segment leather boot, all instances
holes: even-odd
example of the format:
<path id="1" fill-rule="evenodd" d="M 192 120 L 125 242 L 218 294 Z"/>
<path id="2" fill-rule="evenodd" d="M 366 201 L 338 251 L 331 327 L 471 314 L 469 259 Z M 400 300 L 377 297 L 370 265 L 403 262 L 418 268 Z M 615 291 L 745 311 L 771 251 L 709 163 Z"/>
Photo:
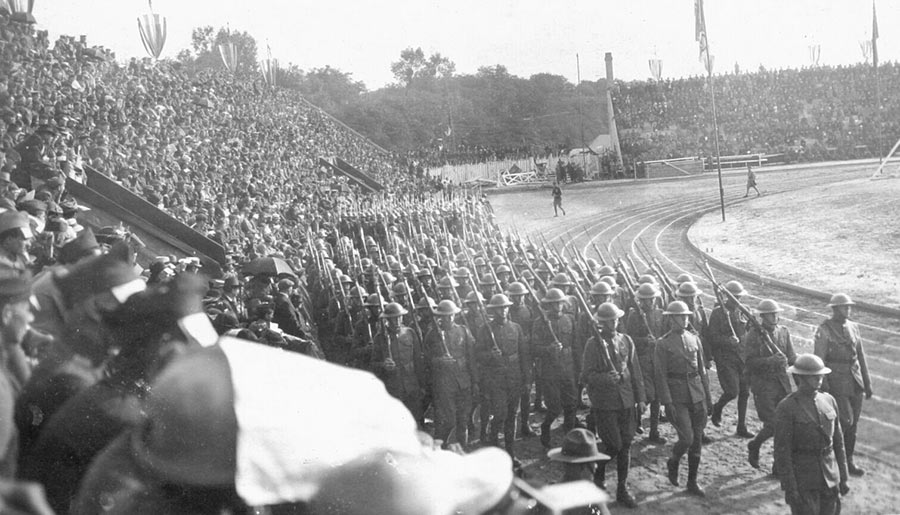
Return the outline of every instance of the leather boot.
<path id="1" fill-rule="evenodd" d="M 606 491 L 606 487 L 605 480 L 606 474 L 605 474 L 607 462 L 599 462 L 596 469 L 594 473 L 594 484 L 599 488 Z"/>
<path id="2" fill-rule="evenodd" d="M 714 404 L 710 421 L 715 427 L 721 427 L 722 412 L 724 408 L 725 403 L 723 403 L 721 398 Z"/>
<path id="3" fill-rule="evenodd" d="M 849 474 L 856 477 L 860 477 L 865 474 L 865 470 L 855 465 L 854 461 L 854 457 L 856 441 L 857 425 L 849 426 L 844 434 L 845 438 L 845 448 L 848 465 L 848 470 Z"/>
<path id="4" fill-rule="evenodd" d="M 755 435 L 747 429 L 746 422 L 746 417 L 749 397 L 739 396 L 738 399 L 738 419 L 736 435 L 743 438 L 753 438 Z"/>
<path id="5" fill-rule="evenodd" d="M 551 421 L 545 420 L 541 425 L 541 432 L 540 439 L 542 446 L 548 449 L 551 447 L 551 436 L 550 438 Z"/>
<path id="6" fill-rule="evenodd" d="M 672 457 L 667 460 L 667 475 L 670 483 L 674 486 L 679 486 L 678 479 L 678 471 L 680 463 L 680 459 Z"/>
<path id="7" fill-rule="evenodd" d="M 637 502 L 627 489 L 625 482 L 620 481 L 617 488 L 616 499 L 617 503 L 628 508 L 632 509 L 637 508 L 638 504 Z"/>
<path id="8" fill-rule="evenodd" d="M 748 441 L 748 461 L 751 466 L 756 469 L 760 468 L 759 462 L 760 456 L 760 445 L 756 439 Z"/>
<path id="9" fill-rule="evenodd" d="M 699 497 L 705 497 L 705 492 L 701 489 L 697 483 L 697 479 L 700 462 L 700 456 L 689 456 L 688 459 L 689 467 L 687 487 L 687 492 Z"/>
<path id="10" fill-rule="evenodd" d="M 659 418 L 660 406 L 658 402 L 652 402 L 650 406 L 650 433 L 648 439 L 649 442 L 657 444 L 665 444 L 667 440 L 659 435 Z"/>

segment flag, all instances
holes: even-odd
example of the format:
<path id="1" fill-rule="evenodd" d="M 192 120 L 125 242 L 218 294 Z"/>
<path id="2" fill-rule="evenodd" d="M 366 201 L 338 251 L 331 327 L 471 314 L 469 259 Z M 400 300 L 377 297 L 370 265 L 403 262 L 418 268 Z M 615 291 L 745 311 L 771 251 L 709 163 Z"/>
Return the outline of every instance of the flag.
<path id="1" fill-rule="evenodd" d="M 711 75 L 711 63 L 708 46 L 705 18 L 703 4 L 703 0 L 695 0 L 695 38 L 699 45 L 699 59 L 704 65 L 709 75 Z"/>
<path id="2" fill-rule="evenodd" d="M 877 40 L 879 36 L 876 11 L 875 4 L 874 0 L 873 1 L 873 11 L 872 44 L 872 48 L 873 66 L 876 67 L 878 66 L 878 59 Z"/>

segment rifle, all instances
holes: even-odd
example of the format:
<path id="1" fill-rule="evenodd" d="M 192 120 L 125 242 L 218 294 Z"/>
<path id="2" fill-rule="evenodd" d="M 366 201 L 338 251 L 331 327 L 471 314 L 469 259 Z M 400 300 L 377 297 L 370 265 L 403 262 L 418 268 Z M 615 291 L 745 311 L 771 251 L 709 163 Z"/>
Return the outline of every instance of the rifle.
<path id="1" fill-rule="evenodd" d="M 491 340 L 493 354 L 502 354 L 501 350 L 497 344 L 495 336 L 490 326 L 490 320 L 485 306 L 471 274 L 470 273 L 468 279 L 473 288 L 473 295 L 475 299 L 486 328 Z"/>
<path id="2" fill-rule="evenodd" d="M 540 299 L 538 299 L 532 288 L 525 285 L 535 303 L 535 308 L 540 316 L 541 320 L 545 323 L 555 343 L 559 341 L 546 314 L 541 307 Z M 527 268 L 533 276 L 540 284 L 546 293 L 548 288 L 545 282 L 537 275 L 529 261 L 526 258 L 524 261 Z"/>
<path id="3" fill-rule="evenodd" d="M 596 243 L 591 242 L 592 245 L 600 260 L 602 266 L 607 266 L 607 264 L 601 251 L 597 246 Z"/>
<path id="4" fill-rule="evenodd" d="M 712 276 L 712 272 L 707 261 L 704 263 L 707 273 L 707 279 L 711 282 L 716 293 L 717 299 L 723 293 L 733 302 L 738 310 L 746 317 L 753 328 L 757 330 L 762 338 L 766 347 L 773 356 L 779 355 L 783 357 L 787 357 L 783 353 L 772 340 L 770 335 L 762 326 L 749 309 L 745 306 L 728 290 L 716 282 Z M 722 306 L 729 323 L 730 328 L 735 331 L 731 323 L 730 316 L 725 309 L 725 305 L 723 302 Z"/>
<path id="5" fill-rule="evenodd" d="M 386 319 L 382 316 L 385 312 L 385 304 L 384 299 L 377 290 L 376 294 L 379 300 L 381 308 L 381 317 L 380 315 L 381 328 L 386 340 L 387 346 L 387 356 L 384 362 L 385 367 L 392 370 L 396 365 L 393 359 L 390 333 L 388 329 Z M 380 270 L 376 271 L 376 272 L 382 283 L 387 291 L 390 291 L 384 278 Z"/>

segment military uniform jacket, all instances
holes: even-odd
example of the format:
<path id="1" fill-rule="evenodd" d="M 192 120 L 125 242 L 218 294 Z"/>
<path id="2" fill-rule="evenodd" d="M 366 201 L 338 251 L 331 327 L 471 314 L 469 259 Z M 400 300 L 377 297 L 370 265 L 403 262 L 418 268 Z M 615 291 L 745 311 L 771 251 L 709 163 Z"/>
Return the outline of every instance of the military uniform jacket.
<path id="1" fill-rule="evenodd" d="M 731 359 L 735 359 L 743 362 L 745 354 L 741 344 L 733 345 L 729 340 L 732 336 L 736 336 L 740 342 L 746 332 L 746 325 L 747 321 L 741 312 L 736 309 L 727 312 L 721 306 L 717 306 L 710 315 L 706 332 L 706 341 L 709 346 L 712 357 L 717 361 Z M 729 327 L 728 318 L 732 319 Z M 732 326 L 734 331 L 732 334 Z"/>
<path id="2" fill-rule="evenodd" d="M 842 326 L 830 319 L 822 323 L 817 330 L 814 339 L 814 353 L 819 356 L 832 371 L 825 379 L 826 390 L 834 395 L 849 396 L 858 392 L 857 386 L 865 392 L 871 389 L 870 379 L 858 325 L 854 322 L 848 320 Z"/>
<path id="3" fill-rule="evenodd" d="M 474 339 L 465 327 L 454 323 L 449 330 L 445 331 L 442 339 L 439 329 L 433 323 L 425 336 L 425 345 L 426 353 L 425 362 L 427 371 L 426 376 L 435 390 L 452 391 L 470 389 L 475 380 L 474 359 L 475 344 Z"/>
<path id="4" fill-rule="evenodd" d="M 837 487 L 840 481 L 846 481 L 848 474 L 843 435 L 838 419 L 838 406 L 834 398 L 827 393 L 815 392 L 812 396 L 798 391 L 790 394 L 778 404 L 775 414 L 775 436 L 774 447 L 775 467 L 784 491 L 824 490 Z"/>
<path id="5" fill-rule="evenodd" d="M 523 302 L 521 305 L 514 305 L 509 307 L 509 319 L 514 322 L 520 325 L 526 337 L 526 340 L 530 342 L 531 337 L 536 314 L 532 308 Z"/>
<path id="6" fill-rule="evenodd" d="M 373 371 L 384 383 L 388 393 L 397 398 L 416 393 L 425 385 L 423 356 L 420 341 L 413 330 L 402 325 L 398 334 L 390 335 L 391 355 L 397 367 L 393 370 L 386 370 L 383 363 L 388 356 L 387 338 L 384 332 L 380 331 L 375 336 L 372 365 Z"/>
<path id="7" fill-rule="evenodd" d="M 774 366 L 768 359 L 775 355 L 760 333 L 755 327 L 751 327 L 746 334 L 744 340 L 744 346 L 746 351 L 747 365 L 750 375 L 751 388 L 756 392 L 769 387 L 774 383 L 780 384 L 785 393 L 790 393 L 792 389 L 789 377 L 785 367 L 780 365 Z M 793 364 L 796 356 L 788 329 L 782 326 L 777 326 L 771 331 L 766 331 L 774 344 L 787 359 L 788 364 Z"/>
<path id="8" fill-rule="evenodd" d="M 478 335 L 476 341 L 476 359 L 481 367 L 484 378 L 496 381 L 500 381 L 508 387 L 517 389 L 524 385 L 528 372 L 527 368 L 530 363 L 530 352 L 523 332 L 520 326 L 514 322 L 508 321 L 502 325 L 493 320 L 490 324 L 482 325 L 478 330 Z M 494 334 L 494 339 L 501 352 L 501 356 L 495 356 L 492 352 L 493 344 L 490 334 Z"/>
<path id="9" fill-rule="evenodd" d="M 687 331 L 682 332 L 670 331 L 659 340 L 657 345 L 654 363 L 655 367 L 655 384 L 657 391 L 657 398 L 661 404 L 693 404 L 703 401 L 707 402 L 707 406 L 711 405 L 711 400 L 707 374 L 699 337 Z"/>
<path id="10" fill-rule="evenodd" d="M 564 313 L 555 319 L 548 316 L 544 319 L 536 322 L 533 330 L 531 347 L 533 354 L 540 359 L 541 377 L 546 380 L 558 380 L 567 378 L 576 381 L 576 370 L 580 370 L 581 356 L 576 356 L 574 347 L 575 327 L 574 318 L 570 315 Z M 554 340 L 554 335 L 562 345 L 562 349 L 558 349 Z"/>
<path id="11" fill-rule="evenodd" d="M 615 332 L 610 339 L 598 341 L 596 335 L 590 338 L 586 343 L 583 359 L 583 370 L 579 380 L 586 385 L 592 407 L 602 410 L 617 410 L 631 408 L 637 403 L 646 401 L 643 376 L 632 339 L 627 335 Z M 614 369 L 620 370 L 620 380 L 614 384 L 604 381 L 603 374 Z M 606 346 L 610 357 L 614 362 L 614 367 L 610 367 L 605 360 L 602 345 Z"/>
<path id="12" fill-rule="evenodd" d="M 658 338 L 663 334 L 663 319 L 662 310 L 655 308 L 645 312 L 647 324 L 645 324 L 639 308 L 632 308 L 628 313 L 625 323 L 625 333 L 629 335 L 634 343 L 638 356 L 652 356 L 656 349 L 650 343 L 649 338 L 650 334 L 647 327 L 648 323 L 653 334 Z"/>

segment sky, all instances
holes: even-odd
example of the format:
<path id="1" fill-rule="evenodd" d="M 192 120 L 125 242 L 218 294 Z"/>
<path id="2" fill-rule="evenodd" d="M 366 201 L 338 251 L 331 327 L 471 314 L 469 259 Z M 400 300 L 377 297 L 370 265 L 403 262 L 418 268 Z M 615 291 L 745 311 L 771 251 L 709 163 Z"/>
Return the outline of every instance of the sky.
<path id="1" fill-rule="evenodd" d="M 383 0 L 379 2 L 340 0 L 315 1 L 305 0 L 154 0 L 154 11 L 167 17 L 168 36 L 162 57 L 174 57 L 180 50 L 189 47 L 192 28 L 206 25 L 250 32 L 262 53 L 269 44 L 274 58 L 306 70 L 327 65 L 349 73 L 372 91 L 394 81 L 389 67 L 406 47 L 420 47 L 428 54 L 439 52 L 456 63 L 457 74 L 474 74 L 480 66 L 502 64 L 514 75 L 525 77 L 544 72 L 562 75 L 574 83 L 578 77 L 577 54 L 583 81 L 605 77 L 604 54 L 613 54 L 616 79 L 643 80 L 650 79 L 649 59 L 661 59 L 663 77 L 674 78 L 703 74 L 695 37 L 693 0 Z M 860 42 L 872 37 L 872 3 L 867 0 L 706 0 L 705 7 L 709 43 L 717 72 L 732 72 L 736 63 L 743 70 L 794 68 L 811 65 L 809 46 L 820 45 L 820 65 L 852 64 L 862 61 Z M 112 49 L 119 59 L 146 56 L 137 29 L 136 16 L 150 12 L 146 0 L 37 0 L 33 11 L 39 27 L 52 35 L 88 35 L 88 42 Z M 900 60 L 900 1 L 877 0 L 879 62 Z"/>

